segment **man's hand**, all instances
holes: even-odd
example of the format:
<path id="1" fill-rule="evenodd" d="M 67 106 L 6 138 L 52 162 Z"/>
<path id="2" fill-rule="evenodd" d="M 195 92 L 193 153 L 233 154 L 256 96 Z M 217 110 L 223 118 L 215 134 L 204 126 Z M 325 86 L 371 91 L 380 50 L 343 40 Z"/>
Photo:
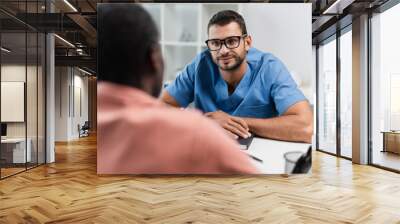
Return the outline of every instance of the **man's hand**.
<path id="1" fill-rule="evenodd" d="M 247 124 L 243 119 L 236 117 L 230 115 L 222 111 L 214 111 L 216 112 L 211 112 L 204 114 L 208 117 L 212 119 L 218 123 L 218 124 L 229 132 L 234 135 L 235 139 L 238 136 L 245 138 L 252 136 L 249 132 L 249 128 Z"/>

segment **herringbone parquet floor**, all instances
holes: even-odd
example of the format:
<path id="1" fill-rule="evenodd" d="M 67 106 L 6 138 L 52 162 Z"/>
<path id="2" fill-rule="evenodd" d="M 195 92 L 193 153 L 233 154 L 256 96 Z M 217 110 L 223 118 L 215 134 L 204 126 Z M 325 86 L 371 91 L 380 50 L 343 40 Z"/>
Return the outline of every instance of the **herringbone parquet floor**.
<path id="1" fill-rule="evenodd" d="M 0 223 L 180 223 L 372 223 L 400 223 L 400 175 L 367 166 L 352 165 L 351 162 L 318 152 L 314 153 L 312 174 L 307 176 L 224 176 L 96 176 L 96 140 L 94 136 L 73 142 L 56 145 L 56 163 L 40 167 L 7 179 L 0 181 Z"/>

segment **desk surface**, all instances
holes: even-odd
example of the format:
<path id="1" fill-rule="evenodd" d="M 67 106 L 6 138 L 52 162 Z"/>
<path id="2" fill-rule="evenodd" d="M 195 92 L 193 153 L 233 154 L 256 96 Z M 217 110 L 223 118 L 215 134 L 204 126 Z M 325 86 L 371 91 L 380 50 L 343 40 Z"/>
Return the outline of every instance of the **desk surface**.
<path id="1" fill-rule="evenodd" d="M 1 143 L 17 143 L 24 142 L 25 140 L 25 138 L 4 138 L 6 139 L 1 139 Z M 30 138 L 29 138 L 26 140 L 30 141 Z"/>
<path id="2" fill-rule="evenodd" d="M 400 134 L 400 131 L 396 131 L 398 130 L 394 131 L 381 131 L 381 133 L 385 133 L 386 135 L 386 133 L 391 134 Z"/>
<path id="3" fill-rule="evenodd" d="M 261 163 L 256 161 L 252 159 L 253 164 L 265 174 L 285 174 L 285 164 L 284 153 L 292 151 L 300 151 L 306 153 L 308 149 L 311 144 L 305 143 L 300 143 L 281 141 L 267 139 L 255 137 L 252 142 L 248 150 L 243 150 L 249 154 L 259 158 L 264 161 Z"/>

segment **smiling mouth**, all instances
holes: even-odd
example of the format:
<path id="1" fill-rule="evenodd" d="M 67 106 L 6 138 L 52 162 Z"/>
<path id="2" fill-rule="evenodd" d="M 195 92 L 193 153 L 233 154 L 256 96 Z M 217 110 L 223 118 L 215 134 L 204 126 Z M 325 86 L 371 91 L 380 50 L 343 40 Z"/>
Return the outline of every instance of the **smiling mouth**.
<path id="1" fill-rule="evenodd" d="M 221 58 L 218 60 L 227 61 L 231 59 L 233 58 L 231 57 L 227 57 L 229 58 Z"/>

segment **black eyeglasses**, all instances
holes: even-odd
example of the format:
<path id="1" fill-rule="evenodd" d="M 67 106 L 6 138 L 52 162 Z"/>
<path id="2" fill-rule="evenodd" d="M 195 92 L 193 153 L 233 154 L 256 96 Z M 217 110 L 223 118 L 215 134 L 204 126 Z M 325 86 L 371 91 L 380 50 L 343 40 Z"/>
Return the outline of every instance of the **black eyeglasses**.
<path id="1" fill-rule="evenodd" d="M 205 42 L 207 46 L 210 51 L 216 51 L 221 49 L 222 47 L 222 43 L 224 44 L 226 48 L 231 49 L 237 48 L 240 44 L 241 37 L 242 38 L 244 38 L 248 35 L 246 34 L 245 34 L 241 36 L 234 36 L 228 37 L 224 39 L 210 39 L 205 41 Z"/>

